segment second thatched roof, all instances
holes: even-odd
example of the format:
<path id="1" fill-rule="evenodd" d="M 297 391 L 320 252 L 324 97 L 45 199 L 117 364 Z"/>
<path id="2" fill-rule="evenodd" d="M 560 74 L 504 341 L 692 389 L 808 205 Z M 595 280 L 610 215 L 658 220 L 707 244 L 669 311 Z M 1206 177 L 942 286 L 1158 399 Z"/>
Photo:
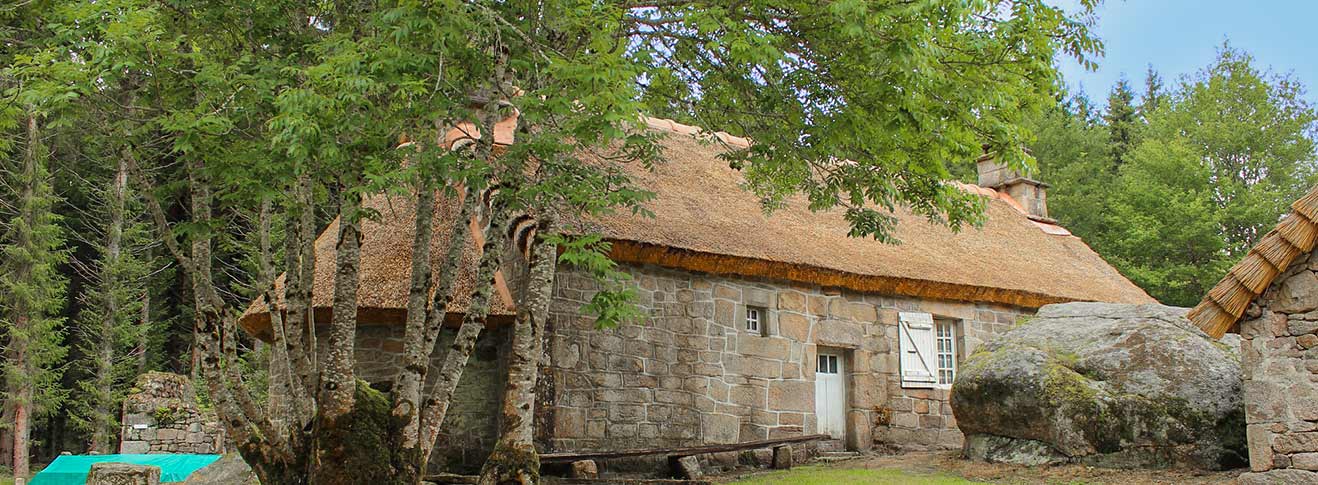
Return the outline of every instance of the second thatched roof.
<path id="1" fill-rule="evenodd" d="M 1187 317 L 1212 337 L 1219 338 L 1228 332 L 1238 331 L 1238 323 L 1250 304 L 1265 291 L 1298 258 L 1312 251 L 1318 238 L 1318 186 L 1314 186 L 1310 192 L 1292 204 L 1292 211 L 1283 218 L 1276 228 L 1265 234 L 1243 259 L 1229 270 L 1227 275 L 1211 289 L 1199 304 L 1188 313 Z"/>

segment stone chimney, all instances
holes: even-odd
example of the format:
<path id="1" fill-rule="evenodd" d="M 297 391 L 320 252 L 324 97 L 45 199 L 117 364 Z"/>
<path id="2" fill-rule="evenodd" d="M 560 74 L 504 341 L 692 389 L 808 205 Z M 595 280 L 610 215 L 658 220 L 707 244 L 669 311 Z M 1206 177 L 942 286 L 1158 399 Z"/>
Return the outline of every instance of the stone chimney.
<path id="1" fill-rule="evenodd" d="M 1048 216 L 1046 200 L 1046 190 L 1050 185 L 1025 176 L 1018 171 L 1010 168 L 994 160 L 991 155 L 987 154 L 977 160 L 978 176 L 978 186 L 993 189 L 1007 194 L 1024 207 L 1031 219 L 1049 222 L 1056 222 Z"/>

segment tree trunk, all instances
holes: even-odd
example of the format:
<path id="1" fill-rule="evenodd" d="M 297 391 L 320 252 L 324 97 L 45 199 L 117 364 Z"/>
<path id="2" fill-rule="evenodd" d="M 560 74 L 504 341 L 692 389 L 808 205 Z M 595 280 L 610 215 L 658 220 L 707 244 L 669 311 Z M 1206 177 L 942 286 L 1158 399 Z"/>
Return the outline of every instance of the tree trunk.
<path id="1" fill-rule="evenodd" d="M 149 342 L 151 330 L 151 320 L 150 316 L 151 308 L 151 291 L 149 285 L 143 288 L 140 311 L 140 320 L 138 324 L 136 335 L 136 374 L 141 375 L 147 371 L 149 360 L 149 354 L 148 350 L 150 346 Z M 147 263 L 153 261 L 152 255 L 149 251 L 146 258 Z"/>
<path id="2" fill-rule="evenodd" d="M 518 306 L 518 313 L 511 346 L 512 353 L 501 411 L 501 434 L 490 456 L 483 467 L 479 481 L 480 485 L 533 485 L 539 482 L 539 458 L 533 443 L 533 420 L 535 409 L 535 390 L 543 344 L 544 331 L 557 263 L 557 246 L 540 241 L 534 248 L 523 301 Z M 537 231 L 541 236 L 548 234 L 554 224 L 543 220 Z"/>
<path id="3" fill-rule="evenodd" d="M 14 396 L 16 402 L 14 408 L 14 438 L 13 471 L 16 485 L 24 485 L 30 474 L 30 457 L 29 453 L 31 428 L 30 415 L 30 404 L 33 397 L 30 386 Z"/>
<path id="4" fill-rule="evenodd" d="M 95 359 L 94 387 L 91 391 L 97 400 L 92 410 L 92 425 L 91 450 L 104 454 L 114 452 L 114 417 L 116 413 L 112 391 L 114 387 L 114 367 L 120 305 L 118 300 L 121 284 L 119 270 L 122 251 L 122 240 L 124 223 L 127 176 L 127 163 L 125 157 L 120 157 L 108 195 L 107 201 L 109 220 L 107 224 L 105 254 L 100 270 L 100 276 L 104 299 Z"/>
<path id="5" fill-rule="evenodd" d="M 422 415 L 421 438 L 421 460 L 418 469 L 425 470 L 456 388 L 480 334 L 484 329 L 491 304 L 495 275 L 503 255 L 504 242 L 507 238 L 505 231 L 509 215 L 497 200 L 491 207 L 490 224 L 484 244 L 478 270 L 476 288 L 469 302 L 465 317 L 437 375 L 437 379 Z"/>
<path id="6" fill-rule="evenodd" d="M 423 291 L 428 292 L 428 303 L 423 300 L 409 310 L 409 320 L 404 339 L 406 343 L 404 365 L 394 387 L 393 415 L 398 436 L 400 482 L 415 483 L 425 473 L 425 461 L 422 452 L 422 400 L 423 386 L 437 338 L 440 333 L 469 234 L 471 215 L 479 196 L 467 196 L 463 189 L 459 194 L 459 212 L 454 221 L 445 256 L 438 273 L 437 282 L 432 289 L 428 283 Z M 433 217 L 422 216 L 421 210 L 432 210 L 434 196 L 432 191 L 428 202 L 419 193 L 417 208 L 417 245 L 424 236 L 428 247 L 430 235 L 421 233 L 421 224 L 433 224 Z M 429 249 L 423 252 L 429 260 Z M 414 315 L 412 311 L 418 311 L 421 315 Z M 419 256 L 414 251 L 413 260 Z M 423 186 L 420 190 L 430 190 Z M 418 270 L 414 262 L 414 272 Z"/>
<path id="7" fill-rule="evenodd" d="M 317 484 L 355 483 L 347 480 L 361 470 L 352 470 L 353 438 L 360 438 L 353 429 L 355 423 L 356 391 L 359 386 L 355 377 L 354 360 L 355 335 L 357 324 L 357 299 L 359 284 L 360 247 L 362 236 L 360 229 L 361 194 L 355 190 L 356 178 L 349 177 L 348 186 L 343 189 L 339 215 L 339 229 L 336 256 L 333 311 L 327 350 L 321 371 L 321 385 L 313 447 L 314 452 L 311 481 Z"/>

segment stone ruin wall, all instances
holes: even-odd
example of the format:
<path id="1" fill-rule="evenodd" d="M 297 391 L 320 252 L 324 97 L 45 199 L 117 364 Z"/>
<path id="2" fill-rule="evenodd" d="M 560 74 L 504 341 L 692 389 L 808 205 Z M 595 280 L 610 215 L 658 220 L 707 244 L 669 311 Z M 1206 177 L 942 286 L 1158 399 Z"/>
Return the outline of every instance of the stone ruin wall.
<path id="1" fill-rule="evenodd" d="M 149 372 L 138 377 L 131 392 L 124 399 L 119 453 L 128 454 L 167 453 L 216 454 L 223 453 L 225 448 L 224 431 L 213 412 L 199 408 L 196 403 L 196 395 L 192 384 L 186 376 L 159 372 Z"/>
<path id="2" fill-rule="evenodd" d="M 897 328 L 899 311 L 921 311 L 960 320 L 958 346 L 962 359 L 993 334 L 1004 332 L 1031 310 L 995 305 L 952 303 L 863 294 L 766 280 L 732 278 L 646 266 L 629 266 L 648 321 L 597 331 L 591 318 L 578 311 L 598 288 L 589 276 L 562 267 L 556 280 L 548 332 L 550 364 L 543 372 L 540 399 L 550 414 L 540 416 L 541 439 L 554 451 L 690 446 L 699 443 L 726 443 L 815 433 L 814 368 L 819 347 L 841 350 L 847 361 L 847 448 L 863 450 L 876 443 L 904 448 L 960 448 L 963 439 L 949 405 L 947 389 L 902 389 L 898 373 Z M 745 304 L 768 308 L 768 336 L 754 335 L 743 329 Z"/>
<path id="3" fill-rule="evenodd" d="M 1271 287 L 1249 309 L 1241 326 L 1241 348 L 1251 473 L 1241 476 L 1240 483 L 1318 483 L 1318 334 L 1318 255 L 1301 258 L 1275 280 Z"/>

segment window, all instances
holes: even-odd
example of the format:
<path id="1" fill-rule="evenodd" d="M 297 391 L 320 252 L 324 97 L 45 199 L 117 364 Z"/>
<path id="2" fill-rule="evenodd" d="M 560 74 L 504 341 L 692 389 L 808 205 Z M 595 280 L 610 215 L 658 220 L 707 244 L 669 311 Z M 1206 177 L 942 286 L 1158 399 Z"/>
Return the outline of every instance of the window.
<path id="1" fill-rule="evenodd" d="M 762 307 L 751 306 L 747 306 L 745 310 L 745 329 L 749 332 L 761 335 L 765 335 L 765 329 L 767 326 L 767 318 L 768 314 L 766 309 Z"/>
<path id="2" fill-rule="evenodd" d="M 946 320 L 937 320 L 936 325 L 936 354 L 937 378 L 939 386 L 950 387 L 954 381 L 956 368 L 956 325 L 954 321 Z"/>
<path id="3" fill-rule="evenodd" d="M 839 374 L 838 360 L 838 356 L 834 355 L 828 355 L 820 354 L 818 357 L 818 362 L 817 373 L 830 374 Z"/>

